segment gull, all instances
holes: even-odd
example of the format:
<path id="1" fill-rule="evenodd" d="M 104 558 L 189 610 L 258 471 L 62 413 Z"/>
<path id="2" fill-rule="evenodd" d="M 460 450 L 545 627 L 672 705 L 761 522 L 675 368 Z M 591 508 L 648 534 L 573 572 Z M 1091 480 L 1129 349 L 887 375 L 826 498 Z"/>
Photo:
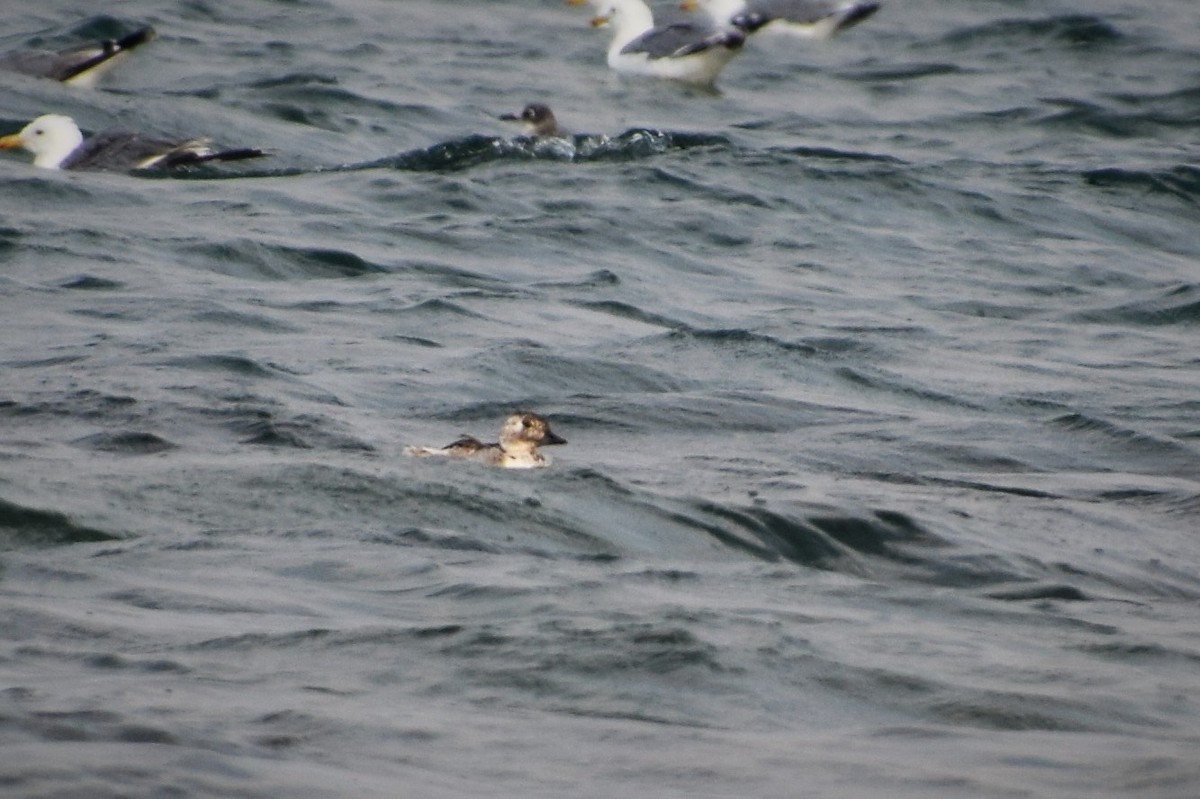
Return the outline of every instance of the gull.
<path id="1" fill-rule="evenodd" d="M 553 433 L 544 418 L 527 411 L 518 411 L 507 418 L 502 425 L 498 443 L 484 443 L 473 437 L 466 435 L 443 447 L 408 446 L 405 450 L 406 454 L 417 457 L 438 456 L 470 460 L 504 468 L 541 468 L 549 465 L 551 460 L 538 451 L 539 446 L 559 445 L 568 443 L 565 439 Z"/>
<path id="2" fill-rule="evenodd" d="M 745 33 L 734 27 L 717 28 L 684 22 L 656 26 L 650 9 L 643 0 L 590 0 L 597 13 L 591 23 L 595 27 L 611 24 L 614 32 L 607 54 L 608 65 L 617 72 L 665 78 L 702 86 L 711 86 L 723 68 L 741 48 L 745 40 Z M 580 5 L 589 0 L 567 0 L 568 4 Z"/>
<path id="3" fill-rule="evenodd" d="M 144 27 L 119 39 L 106 39 L 58 51 L 46 50 L 21 50 L 0 54 L 0 69 L 40 77 L 44 77 L 86 88 L 93 88 L 100 77 L 123 59 L 129 51 L 155 38 L 157 32 L 151 27 Z"/>
<path id="4" fill-rule="evenodd" d="M 539 138 L 569 138 L 570 134 L 559 125 L 553 112 L 547 105 L 540 103 L 530 103 L 525 106 L 519 114 L 507 113 L 500 115 L 500 120 L 521 122 L 529 135 Z"/>
<path id="5" fill-rule="evenodd" d="M 214 161 L 237 160 L 265 156 L 264 151 L 250 148 L 217 151 L 212 148 L 209 140 L 201 138 L 182 141 L 168 141 L 150 138 L 135 132 L 123 130 L 104 131 L 85 141 L 75 121 L 66 115 L 48 114 L 34 119 L 19 132 L 0 137 L 0 149 L 24 149 L 34 154 L 33 166 L 50 169 L 108 171 L 124 171 L 153 168 L 168 168 Z"/>
<path id="6" fill-rule="evenodd" d="M 685 10 L 704 9 L 716 25 L 731 25 L 748 33 L 761 31 L 780 32 L 804 38 L 825 39 L 868 18 L 880 9 L 880 4 L 869 0 L 682 0 L 679 7 Z"/>

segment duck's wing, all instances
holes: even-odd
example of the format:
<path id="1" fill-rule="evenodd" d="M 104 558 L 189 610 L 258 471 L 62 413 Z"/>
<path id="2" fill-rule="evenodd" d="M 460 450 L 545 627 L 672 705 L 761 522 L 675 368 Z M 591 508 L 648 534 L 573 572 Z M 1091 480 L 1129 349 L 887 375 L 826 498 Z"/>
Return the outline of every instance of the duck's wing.
<path id="1" fill-rule="evenodd" d="M 487 447 L 489 445 L 472 436 L 464 434 L 457 439 L 444 447 L 442 449 L 460 449 L 473 451 Z"/>

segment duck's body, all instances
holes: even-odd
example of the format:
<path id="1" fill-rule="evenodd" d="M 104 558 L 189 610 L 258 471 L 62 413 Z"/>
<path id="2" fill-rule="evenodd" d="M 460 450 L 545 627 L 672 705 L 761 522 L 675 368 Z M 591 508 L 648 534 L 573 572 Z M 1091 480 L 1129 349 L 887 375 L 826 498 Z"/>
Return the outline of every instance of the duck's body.
<path id="1" fill-rule="evenodd" d="M 684 22 L 656 26 L 650 9 L 643 0 L 590 0 L 597 12 L 592 22 L 593 26 L 612 25 L 613 36 L 607 52 L 607 64 L 614 70 L 620 73 L 660 77 L 703 86 L 712 85 L 724 67 L 740 50 L 745 40 L 744 32 L 728 26 L 720 28 Z M 576 5 L 585 0 L 571 0 Z"/>
<path id="2" fill-rule="evenodd" d="M 264 156 L 263 150 L 249 148 L 219 151 L 214 150 L 207 139 L 192 139 L 174 142 L 151 138 L 132 131 L 114 130 L 102 132 L 85 141 L 76 123 L 70 117 L 48 113 L 32 121 L 18 133 L 0 137 L 0 149 L 22 148 L 34 154 L 34 166 L 50 169 L 106 171 L 128 171 L 138 169 L 178 167 L 218 160 L 238 160 Z"/>
<path id="3" fill-rule="evenodd" d="M 21 50 L 0 54 L 0 69 L 56 80 L 76 86 L 93 88 L 101 77 L 126 57 L 129 52 L 139 46 L 154 39 L 156 34 L 152 27 L 145 27 L 118 39 L 102 40 L 58 51 L 44 50 Z"/>
<path id="4" fill-rule="evenodd" d="M 683 0 L 680 7 L 686 10 L 701 9 L 708 13 L 714 24 L 734 26 L 748 33 L 761 32 L 781 33 L 809 39 L 825 39 L 868 18 L 880 9 L 880 4 L 871 0 Z"/>
<path id="5" fill-rule="evenodd" d="M 564 444 L 568 442 L 552 432 L 547 422 L 538 415 L 528 412 L 518 412 L 507 418 L 500 431 L 499 441 L 495 443 L 485 443 L 473 437 L 465 435 L 443 447 L 410 446 L 405 449 L 406 454 L 417 457 L 436 456 L 468 460 L 503 468 L 542 468 L 550 464 L 550 459 L 538 451 L 540 446 Z"/>

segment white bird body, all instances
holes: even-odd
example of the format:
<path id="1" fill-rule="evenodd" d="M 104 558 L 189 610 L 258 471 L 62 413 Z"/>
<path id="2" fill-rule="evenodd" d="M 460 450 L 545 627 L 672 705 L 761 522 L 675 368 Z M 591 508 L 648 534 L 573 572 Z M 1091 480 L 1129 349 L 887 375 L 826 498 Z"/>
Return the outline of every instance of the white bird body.
<path id="1" fill-rule="evenodd" d="M 713 84 L 725 65 L 740 51 L 745 39 L 745 33 L 728 26 L 717 27 L 680 22 L 656 27 L 652 12 L 643 0 L 590 0 L 598 13 L 592 22 L 593 26 L 610 25 L 614 31 L 607 52 L 607 64 L 615 71 L 626 74 L 645 75 L 705 86 Z"/>

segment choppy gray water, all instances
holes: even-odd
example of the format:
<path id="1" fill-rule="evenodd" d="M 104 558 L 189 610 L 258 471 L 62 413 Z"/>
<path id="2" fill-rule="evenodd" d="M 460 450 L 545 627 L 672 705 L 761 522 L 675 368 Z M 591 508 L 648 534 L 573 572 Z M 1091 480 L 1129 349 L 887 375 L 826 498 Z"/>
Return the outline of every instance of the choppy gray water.
<path id="1" fill-rule="evenodd" d="M 7 11 L 4 50 L 156 25 L 161 37 L 91 93 L 19 76 L 0 75 L 2 133 L 48 110 L 71 114 L 89 132 L 118 124 L 172 137 L 208 132 L 226 146 L 269 146 L 272 159 L 163 177 L 44 173 L 16 154 L 0 158 L 0 363 L 0 793 L 28 797 L 723 796 L 790 797 L 1193 797 L 1200 793 L 1200 355 L 1200 75 L 1194 3 L 892 1 L 874 18 L 830 44 L 754 40 L 712 93 L 611 76 L 585 13 L 554 2 L 333 0 L 133 3 L 104 18 L 89 3 L 49 2 Z M 539 410 L 569 442 L 544 472 L 509 472 L 403 458 L 406 443 L 442 444 L 463 431 L 489 437 L 513 408 Z M 578 136 L 574 149 L 519 140 L 494 116 L 543 99 Z"/>

